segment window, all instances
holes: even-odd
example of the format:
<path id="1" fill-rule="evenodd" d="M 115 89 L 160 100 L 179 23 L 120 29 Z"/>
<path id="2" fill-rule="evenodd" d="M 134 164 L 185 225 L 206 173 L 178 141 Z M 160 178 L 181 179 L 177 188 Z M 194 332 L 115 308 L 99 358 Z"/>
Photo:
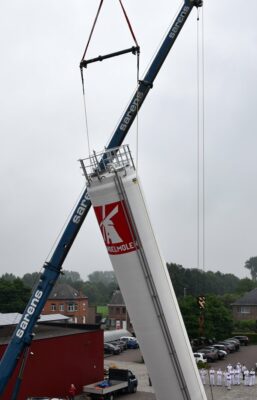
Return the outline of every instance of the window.
<path id="1" fill-rule="evenodd" d="M 56 304 L 51 304 L 51 311 L 56 311 Z"/>
<path id="2" fill-rule="evenodd" d="M 122 310 L 123 314 L 127 313 L 126 312 L 126 307 L 123 307 Z"/>
<path id="3" fill-rule="evenodd" d="M 109 306 L 109 315 L 113 315 L 115 312 L 115 307 L 111 306 Z"/>
<path id="4" fill-rule="evenodd" d="M 64 304 L 60 304 L 59 307 L 59 311 L 64 311 Z"/>
<path id="5" fill-rule="evenodd" d="M 240 307 L 240 313 L 243 314 L 250 314 L 250 307 L 249 307 L 244 306 Z"/>
<path id="6" fill-rule="evenodd" d="M 69 303 L 67 307 L 67 311 L 69 312 L 73 312 L 78 310 L 78 307 L 76 303 Z"/>

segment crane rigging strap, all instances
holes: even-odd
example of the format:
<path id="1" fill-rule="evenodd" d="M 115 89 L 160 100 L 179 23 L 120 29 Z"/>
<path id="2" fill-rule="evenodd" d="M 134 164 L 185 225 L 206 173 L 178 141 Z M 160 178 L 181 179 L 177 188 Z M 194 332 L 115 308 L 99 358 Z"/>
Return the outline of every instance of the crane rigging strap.
<path id="1" fill-rule="evenodd" d="M 122 0 L 119 1 L 121 7 L 128 26 L 131 34 L 136 45 L 130 48 L 126 49 L 116 52 L 94 58 L 89 60 L 85 60 L 85 57 L 93 34 L 104 0 L 100 0 L 99 6 L 90 33 L 80 64 L 80 68 L 82 87 L 83 98 L 85 118 L 87 138 L 87 142 L 89 154 L 90 154 L 90 147 L 89 134 L 88 123 L 86 102 L 85 93 L 85 85 L 83 72 L 83 68 L 86 68 L 88 64 L 98 61 L 102 61 L 105 59 L 113 57 L 131 52 L 133 54 L 137 56 L 137 88 L 138 86 L 139 78 L 140 48 L 139 46 L 131 24 L 125 9 L 122 3 Z M 138 159 L 138 117 L 137 119 L 136 135 L 137 139 L 137 161 Z M 138 109 L 137 114 L 138 116 Z"/>
<path id="2" fill-rule="evenodd" d="M 131 34 L 136 45 L 128 49 L 127 49 L 112 53 L 89 60 L 85 60 L 85 58 L 91 39 L 101 10 L 103 3 L 104 0 L 100 0 L 100 1 L 96 16 L 94 20 L 93 25 L 91 29 L 88 41 L 80 63 L 80 66 L 81 70 L 84 66 L 86 68 L 88 64 L 93 62 L 100 61 L 104 60 L 104 59 L 131 52 L 134 54 L 139 53 L 140 49 L 135 35 L 131 24 L 125 9 L 122 3 L 122 0 L 119 0 L 124 16 Z"/>
<path id="3" fill-rule="evenodd" d="M 103 4 L 103 0 L 101 0 L 99 5 L 95 19 L 92 27 L 91 30 L 87 44 L 81 60 L 82 61 L 84 60 L 87 50 L 89 46 L 89 44 L 91 40 L 92 35 L 97 21 L 101 8 Z"/>
<path id="4" fill-rule="evenodd" d="M 124 7 L 121 0 L 119 0 L 120 4 L 126 20 L 132 36 L 137 47 L 139 47 L 137 40 L 134 33 L 130 22 Z"/>

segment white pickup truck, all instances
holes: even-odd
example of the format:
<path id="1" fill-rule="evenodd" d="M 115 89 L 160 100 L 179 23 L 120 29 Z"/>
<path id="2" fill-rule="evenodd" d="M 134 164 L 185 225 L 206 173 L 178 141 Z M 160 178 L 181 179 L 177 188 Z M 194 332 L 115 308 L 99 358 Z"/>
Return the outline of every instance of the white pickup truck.
<path id="1" fill-rule="evenodd" d="M 87 385 L 83 387 L 83 392 L 90 396 L 91 399 L 98 399 L 112 400 L 114 399 L 114 395 L 124 393 L 135 393 L 137 390 L 138 383 L 137 379 L 133 373 L 129 370 L 123 369 L 110 368 L 107 379 Z"/>

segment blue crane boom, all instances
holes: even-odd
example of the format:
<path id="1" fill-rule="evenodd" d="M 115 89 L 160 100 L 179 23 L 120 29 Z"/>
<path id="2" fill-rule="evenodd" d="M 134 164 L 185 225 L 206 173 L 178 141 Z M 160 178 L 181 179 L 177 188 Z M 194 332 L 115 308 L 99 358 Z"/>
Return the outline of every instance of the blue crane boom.
<path id="1" fill-rule="evenodd" d="M 33 338 L 33 329 L 37 321 L 49 295 L 61 272 L 62 265 L 91 207 L 91 203 L 85 189 L 54 251 L 50 260 L 43 265 L 44 270 L 40 277 L 37 285 L 33 292 L 22 317 L 14 332 L 12 337 L 0 363 L 0 396 L 6 387 L 25 348 L 30 345 Z M 160 69 L 193 8 L 202 6 L 203 0 L 185 0 L 174 22 L 165 37 L 157 53 L 143 79 L 139 81 L 138 86 L 109 143 L 107 149 L 118 147 L 121 145 L 149 91 L 152 87 L 155 79 Z"/>

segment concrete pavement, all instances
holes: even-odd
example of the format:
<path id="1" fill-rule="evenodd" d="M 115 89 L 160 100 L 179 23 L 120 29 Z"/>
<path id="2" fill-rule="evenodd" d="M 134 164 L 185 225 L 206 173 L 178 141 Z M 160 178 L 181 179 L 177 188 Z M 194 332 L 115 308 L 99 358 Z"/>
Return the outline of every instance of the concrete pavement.
<path id="1" fill-rule="evenodd" d="M 141 354 L 139 350 L 128 350 L 117 356 L 106 357 L 104 363 L 106 367 L 115 367 L 129 369 L 137 376 L 139 383 L 138 388 L 138 392 L 134 394 L 123 395 L 116 398 L 122 400 L 156 400 L 153 387 L 149 386 L 149 378 L 146 367 L 143 361 Z M 206 395 L 208 400 L 257 400 L 257 384 L 251 387 L 247 386 L 247 387 L 242 384 L 239 386 L 232 386 L 231 390 L 229 390 L 225 387 L 216 387 L 211 388 L 208 383 L 205 387 Z M 253 367 L 257 361 L 257 346 L 254 345 L 246 347 L 242 346 L 240 351 L 229 355 L 225 360 L 216 362 L 212 365 L 216 371 L 218 368 L 225 369 L 229 362 L 233 365 L 239 362 L 246 365 L 249 369 Z M 85 400 L 85 397 L 77 396 L 75 400 Z M 178 400 L 172 398 L 172 393 L 171 396 L 171 400 Z"/>

